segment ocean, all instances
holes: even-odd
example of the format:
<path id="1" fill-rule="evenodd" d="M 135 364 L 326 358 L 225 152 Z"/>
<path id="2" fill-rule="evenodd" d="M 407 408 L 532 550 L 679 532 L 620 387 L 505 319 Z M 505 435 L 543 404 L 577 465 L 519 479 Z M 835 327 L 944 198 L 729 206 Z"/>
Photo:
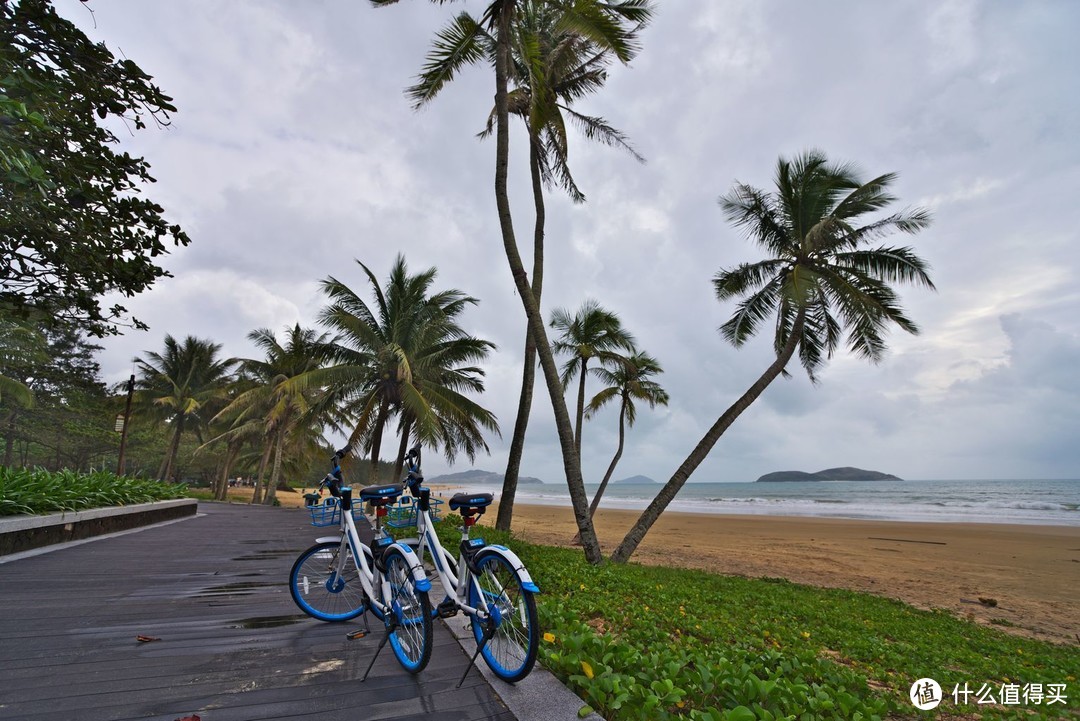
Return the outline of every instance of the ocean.
<path id="1" fill-rule="evenodd" d="M 859 519 L 943 522 L 1003 523 L 1080 526 L 1080 480 L 1017 480 L 884 481 L 866 482 L 842 481 L 757 483 L 738 483 L 688 482 L 668 508 L 688 512 L 748 515 L 810 516 Z M 663 484 L 609 484 L 600 507 L 641 510 L 645 508 Z M 519 486 L 517 497 L 523 503 L 558 505 L 571 505 L 565 485 L 547 484 Z M 599 484 L 586 484 L 588 494 L 591 499 Z"/>

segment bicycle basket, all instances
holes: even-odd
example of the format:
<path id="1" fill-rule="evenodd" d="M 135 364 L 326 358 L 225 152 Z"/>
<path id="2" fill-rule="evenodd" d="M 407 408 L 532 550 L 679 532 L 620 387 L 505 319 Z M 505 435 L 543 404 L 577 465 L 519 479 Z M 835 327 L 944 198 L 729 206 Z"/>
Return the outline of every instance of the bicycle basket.
<path id="1" fill-rule="evenodd" d="M 417 505 L 415 499 L 409 496 L 402 496 L 397 504 L 388 507 L 386 525 L 396 528 L 415 526 L 417 522 Z M 432 520 L 439 520 L 440 506 L 444 504 L 442 500 L 432 497 L 429 501 L 429 510 Z"/>
<path id="2" fill-rule="evenodd" d="M 410 526 L 415 526 L 417 521 L 416 510 L 416 506 L 412 497 L 408 496 L 404 496 L 399 499 L 398 503 L 387 508 L 386 525 L 396 528 L 402 528 Z"/>
<path id="3" fill-rule="evenodd" d="M 311 516 L 311 525 L 318 527 L 330 526 L 339 524 L 339 519 L 340 507 L 337 498 L 330 497 L 324 500 L 323 504 L 308 506 Z"/>

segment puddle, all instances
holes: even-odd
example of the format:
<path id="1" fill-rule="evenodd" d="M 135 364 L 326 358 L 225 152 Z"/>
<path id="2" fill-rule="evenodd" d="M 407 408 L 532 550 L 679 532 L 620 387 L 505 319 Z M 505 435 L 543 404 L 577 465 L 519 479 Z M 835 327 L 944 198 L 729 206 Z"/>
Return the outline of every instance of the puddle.
<path id="1" fill-rule="evenodd" d="M 299 614 L 295 615 L 262 617 L 256 617 L 238 620 L 230 622 L 226 627 L 228 628 L 249 629 L 259 629 L 272 628 L 294 624 L 309 617 L 304 614 Z"/>
<path id="2" fill-rule="evenodd" d="M 277 557 L 292 556 L 297 552 L 290 550 L 264 550 L 258 551 L 251 554 L 239 557 L 232 558 L 233 561 L 259 561 Z"/>
<path id="3" fill-rule="evenodd" d="M 193 596 L 197 598 L 202 597 L 211 597 L 227 595 L 252 595 L 255 589 L 267 587 L 280 586 L 282 582 L 240 582 L 211 587 L 203 589 Z"/>

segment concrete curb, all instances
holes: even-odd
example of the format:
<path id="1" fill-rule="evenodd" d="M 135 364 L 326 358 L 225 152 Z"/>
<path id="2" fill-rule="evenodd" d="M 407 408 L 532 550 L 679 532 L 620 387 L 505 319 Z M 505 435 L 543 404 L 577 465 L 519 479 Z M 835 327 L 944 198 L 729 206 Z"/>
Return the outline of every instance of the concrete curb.
<path id="1" fill-rule="evenodd" d="M 508 684 L 494 675 L 481 658 L 477 658 L 476 665 L 489 684 L 519 721 L 574 721 L 582 717 L 587 721 L 606 721 L 595 712 L 579 718 L 578 711 L 587 704 L 563 684 L 549 671 L 538 663 L 527 677 L 516 684 Z M 442 621 L 470 659 L 476 651 L 476 645 L 467 616 L 460 615 Z"/>
<path id="2" fill-rule="evenodd" d="M 28 551 L 50 545 L 79 540 L 195 515 L 198 503 L 196 499 L 187 498 L 148 503 L 102 508 L 37 516 L 17 516 L 0 518 L 0 556 Z"/>

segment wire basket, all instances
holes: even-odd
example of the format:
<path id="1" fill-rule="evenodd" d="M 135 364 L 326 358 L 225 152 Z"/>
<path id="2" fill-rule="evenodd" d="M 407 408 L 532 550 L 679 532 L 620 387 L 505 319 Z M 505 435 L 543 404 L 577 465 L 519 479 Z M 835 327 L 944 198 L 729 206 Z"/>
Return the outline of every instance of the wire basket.
<path id="1" fill-rule="evenodd" d="M 324 500 L 323 504 L 312 505 L 308 507 L 311 515 L 311 525 L 319 527 L 338 525 L 340 520 L 340 507 L 337 498 L 330 497 Z"/>
<path id="2" fill-rule="evenodd" d="M 386 525 L 396 528 L 402 528 L 417 525 L 417 505 L 414 498 L 410 496 L 402 496 L 396 504 L 388 507 L 388 513 L 386 519 Z M 443 505 L 444 501 L 433 498 L 429 500 L 431 520 L 438 520 L 440 510 L 439 506 Z"/>

